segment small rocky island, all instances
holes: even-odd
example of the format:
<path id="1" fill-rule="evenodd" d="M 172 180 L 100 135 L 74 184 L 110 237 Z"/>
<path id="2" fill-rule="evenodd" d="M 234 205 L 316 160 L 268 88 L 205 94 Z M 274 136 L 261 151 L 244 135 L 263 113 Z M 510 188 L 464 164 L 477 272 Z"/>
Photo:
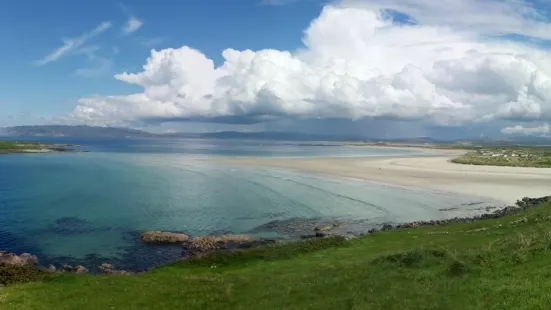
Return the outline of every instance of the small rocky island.
<path id="1" fill-rule="evenodd" d="M 20 141 L 0 140 L 0 154 L 6 154 L 29 153 L 43 153 L 66 152 L 73 152 L 74 145 L 62 144 L 46 143 L 40 142 Z"/>

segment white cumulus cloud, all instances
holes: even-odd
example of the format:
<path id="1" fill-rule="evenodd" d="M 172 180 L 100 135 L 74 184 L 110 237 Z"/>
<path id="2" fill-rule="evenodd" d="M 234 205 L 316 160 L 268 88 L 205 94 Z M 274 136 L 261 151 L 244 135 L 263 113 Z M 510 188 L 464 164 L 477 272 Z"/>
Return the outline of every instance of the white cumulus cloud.
<path id="1" fill-rule="evenodd" d="M 343 0 L 343 5 L 378 10 L 394 10 L 409 16 L 411 20 L 420 24 L 432 26 L 442 26 L 489 35 L 517 35 L 526 36 L 538 39 L 551 39 L 551 26 L 545 13 L 536 7 L 537 3 L 543 4 L 543 2 L 524 0 Z"/>
<path id="2" fill-rule="evenodd" d="M 512 135 L 516 134 L 533 135 L 545 135 L 551 133 L 551 128 L 549 124 L 545 123 L 545 124 L 539 126 L 533 127 L 525 127 L 521 125 L 518 125 L 510 127 L 506 127 L 501 130 L 504 134 Z"/>
<path id="3" fill-rule="evenodd" d="M 531 45 L 487 37 L 496 31 L 483 17 L 499 20 L 503 25 L 511 25 L 507 30 L 520 30 L 506 14 L 518 11 L 521 1 L 483 1 L 498 11 L 476 10 L 479 22 L 461 23 L 461 12 L 470 12 L 467 6 L 451 0 L 444 1 L 459 9 L 455 22 L 443 20 L 408 8 L 404 1 L 391 0 L 387 2 L 377 1 L 325 6 L 319 17 L 315 19 L 305 31 L 303 41 L 304 47 L 294 52 L 267 49 L 258 51 L 226 49 L 223 53 L 224 62 L 219 66 L 200 51 L 188 46 L 152 51 L 141 73 L 118 73 L 115 79 L 142 87 L 144 92 L 128 95 L 100 96 L 80 99 L 69 118 L 78 121 L 108 124 L 127 123 L 150 119 L 191 119 L 227 121 L 231 119 L 265 120 L 279 117 L 304 118 L 345 118 L 349 119 L 376 118 L 419 120 L 440 125 L 451 125 L 500 119 L 536 120 L 551 119 L 551 55 L 547 51 Z M 525 6 L 524 13 L 515 15 L 513 19 L 531 27 L 526 34 L 542 38 L 549 24 L 542 21 L 533 8 Z M 390 19 L 384 8 L 403 11 L 417 20 L 416 24 L 404 25 Z M 438 13 L 451 15 L 439 1 L 417 0 L 409 1 Z"/>

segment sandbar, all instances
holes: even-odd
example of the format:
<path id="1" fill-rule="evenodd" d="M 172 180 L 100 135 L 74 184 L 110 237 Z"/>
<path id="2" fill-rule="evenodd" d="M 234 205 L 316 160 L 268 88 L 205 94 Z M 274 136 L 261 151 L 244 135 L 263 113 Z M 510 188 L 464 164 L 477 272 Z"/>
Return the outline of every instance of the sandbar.
<path id="1" fill-rule="evenodd" d="M 460 151 L 453 152 L 443 152 L 442 155 L 429 156 L 355 157 L 333 157 L 321 158 L 317 157 L 297 158 L 271 158 L 259 157 L 214 159 L 218 162 L 235 165 L 243 165 L 286 169 L 351 178 L 386 184 L 411 187 L 465 195 L 483 197 L 502 202 L 507 205 L 512 205 L 518 199 L 525 197 L 539 197 L 551 195 L 551 168 L 537 168 L 482 166 L 466 165 L 451 163 L 450 160 L 460 155 Z"/>

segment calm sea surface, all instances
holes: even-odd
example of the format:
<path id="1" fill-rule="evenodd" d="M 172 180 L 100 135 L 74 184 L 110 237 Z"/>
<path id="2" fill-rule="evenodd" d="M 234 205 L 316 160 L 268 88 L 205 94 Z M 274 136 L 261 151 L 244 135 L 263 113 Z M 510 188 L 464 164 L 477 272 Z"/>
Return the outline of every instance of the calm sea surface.
<path id="1" fill-rule="evenodd" d="M 249 233 L 265 237 L 296 238 L 310 230 L 304 225 L 326 220 L 341 220 L 349 223 L 348 230 L 360 229 L 385 222 L 400 222 L 414 220 L 443 218 L 447 215 L 437 210 L 475 202 L 476 198 L 379 185 L 361 181 L 273 169 L 236 167 L 195 160 L 199 157 L 242 156 L 301 157 L 306 156 L 374 156 L 415 154 L 414 151 L 306 144 L 247 141 L 98 139 L 58 139 L 53 141 L 78 144 L 88 153 L 0 155 L 0 249 L 18 252 L 30 252 L 39 256 L 42 263 L 78 263 L 94 267 L 103 262 L 112 262 L 123 268 L 144 269 L 179 257 L 181 249 L 177 247 L 145 246 L 139 243 L 139 233 L 148 230 L 182 231 L 194 235 L 221 233 Z"/>

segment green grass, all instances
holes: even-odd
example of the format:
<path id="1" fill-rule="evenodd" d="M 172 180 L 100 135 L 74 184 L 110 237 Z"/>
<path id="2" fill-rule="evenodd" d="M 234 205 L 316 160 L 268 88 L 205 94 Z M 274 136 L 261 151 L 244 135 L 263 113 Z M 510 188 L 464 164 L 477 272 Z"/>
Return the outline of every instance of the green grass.
<path id="1" fill-rule="evenodd" d="M 465 154 L 453 160 L 454 163 L 477 165 L 510 166 L 528 167 L 551 168 L 551 149 L 547 148 L 525 147 L 484 147 Z"/>
<path id="2" fill-rule="evenodd" d="M 38 149 L 40 148 L 42 144 L 34 142 L 28 142 L 20 141 L 22 142 L 16 141 L 6 141 L 0 140 L 0 150 L 17 150 L 34 149 Z"/>
<path id="3" fill-rule="evenodd" d="M 551 203 L 503 218 L 435 227 L 426 227 L 380 232 L 347 242 L 339 238 L 310 240 L 303 243 L 268 246 L 247 251 L 221 252 L 193 261 L 173 263 L 136 276 L 100 276 L 64 274 L 47 277 L 37 282 L 10 285 L 0 289 L 0 309 L 224 309 L 548 309 L 551 301 Z"/>

